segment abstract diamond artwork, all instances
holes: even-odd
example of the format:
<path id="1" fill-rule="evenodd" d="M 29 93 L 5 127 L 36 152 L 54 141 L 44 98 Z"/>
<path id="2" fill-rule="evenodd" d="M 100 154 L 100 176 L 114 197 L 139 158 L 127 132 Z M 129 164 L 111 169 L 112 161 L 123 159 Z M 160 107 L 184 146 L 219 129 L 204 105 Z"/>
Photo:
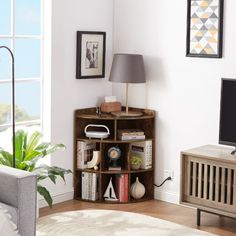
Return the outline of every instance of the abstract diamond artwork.
<path id="1" fill-rule="evenodd" d="M 210 57 L 221 57 L 222 53 L 221 51 L 222 45 L 222 26 L 223 0 L 188 0 L 188 12 L 187 47 L 187 56 Z"/>

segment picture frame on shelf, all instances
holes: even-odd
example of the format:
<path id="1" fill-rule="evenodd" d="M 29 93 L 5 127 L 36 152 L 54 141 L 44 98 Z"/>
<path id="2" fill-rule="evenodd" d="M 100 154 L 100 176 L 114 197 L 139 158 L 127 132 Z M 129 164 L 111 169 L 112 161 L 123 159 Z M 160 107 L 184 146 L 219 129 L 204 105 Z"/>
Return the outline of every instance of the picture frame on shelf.
<path id="1" fill-rule="evenodd" d="M 224 0 L 214 0 L 210 1 L 202 0 L 188 0 L 187 7 L 187 26 L 186 49 L 186 56 L 189 57 L 215 58 L 222 58 L 222 52 L 223 30 L 223 12 Z"/>
<path id="2" fill-rule="evenodd" d="M 77 31 L 77 41 L 76 64 L 76 78 L 79 79 L 104 78 L 105 76 L 105 63 L 106 41 L 106 32 L 84 31 Z"/>

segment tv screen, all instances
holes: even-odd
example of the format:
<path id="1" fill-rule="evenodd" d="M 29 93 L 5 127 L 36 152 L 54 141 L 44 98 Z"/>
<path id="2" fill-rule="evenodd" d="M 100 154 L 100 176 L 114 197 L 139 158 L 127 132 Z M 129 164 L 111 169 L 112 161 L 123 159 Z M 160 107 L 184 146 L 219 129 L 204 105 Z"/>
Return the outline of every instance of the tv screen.
<path id="1" fill-rule="evenodd" d="M 236 80 L 232 79 L 222 79 L 221 88 L 221 96 L 220 117 L 219 143 L 229 145 L 236 146 Z"/>

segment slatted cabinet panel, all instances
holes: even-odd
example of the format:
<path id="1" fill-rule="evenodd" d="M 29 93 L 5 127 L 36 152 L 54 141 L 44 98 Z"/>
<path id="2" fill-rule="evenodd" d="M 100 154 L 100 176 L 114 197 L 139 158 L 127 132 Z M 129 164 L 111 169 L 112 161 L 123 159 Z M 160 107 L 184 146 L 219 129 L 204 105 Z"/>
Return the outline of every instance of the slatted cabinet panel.
<path id="1" fill-rule="evenodd" d="M 187 205 L 191 205 L 203 210 L 230 216 L 232 217 L 236 216 L 236 157 L 230 155 L 230 149 L 223 149 L 223 150 L 216 146 L 207 145 L 202 147 L 183 152 L 181 154 L 181 170 L 182 174 L 181 179 L 181 197 L 180 202 Z"/>

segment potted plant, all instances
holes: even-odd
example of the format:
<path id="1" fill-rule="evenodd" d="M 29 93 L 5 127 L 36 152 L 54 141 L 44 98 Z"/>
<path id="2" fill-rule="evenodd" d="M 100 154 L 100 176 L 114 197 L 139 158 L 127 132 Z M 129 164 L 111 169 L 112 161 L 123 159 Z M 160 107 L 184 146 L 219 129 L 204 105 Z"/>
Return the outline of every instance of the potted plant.
<path id="1" fill-rule="evenodd" d="M 49 192 L 45 187 L 40 184 L 40 180 L 41 181 L 48 178 L 56 185 L 56 180 L 58 176 L 62 178 L 65 181 L 64 175 L 71 173 L 71 170 L 67 170 L 56 166 L 49 166 L 45 164 L 39 164 L 38 161 L 48 155 L 53 153 L 58 150 L 65 150 L 65 145 L 61 144 L 52 145 L 51 143 L 47 142 L 39 143 L 40 139 L 43 135 L 37 131 L 33 132 L 29 137 L 28 133 L 22 130 L 17 130 L 15 137 L 15 158 L 16 168 L 19 169 L 35 173 L 37 176 L 37 190 L 40 195 L 41 194 L 51 208 L 53 200 Z M 0 148 L 0 164 L 12 167 L 13 159 L 12 154 Z"/>
<path id="2" fill-rule="evenodd" d="M 141 156 L 137 155 L 138 154 L 133 154 L 131 157 L 131 169 L 136 170 L 140 169 L 142 163 L 142 159 Z"/>

